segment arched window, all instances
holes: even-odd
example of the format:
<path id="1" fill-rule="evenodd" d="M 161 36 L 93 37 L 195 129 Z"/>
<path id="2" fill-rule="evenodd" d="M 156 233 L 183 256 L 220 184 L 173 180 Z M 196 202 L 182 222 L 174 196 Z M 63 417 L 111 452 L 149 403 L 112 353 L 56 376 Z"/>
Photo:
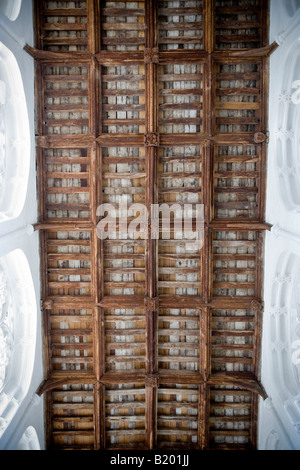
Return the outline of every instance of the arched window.
<path id="1" fill-rule="evenodd" d="M 19 15 L 21 7 L 22 1 L 23 0 L 0 0 L 0 9 L 4 14 L 6 16 L 12 21 L 15 21 Z"/>
<path id="2" fill-rule="evenodd" d="M 36 335 L 36 298 L 29 265 L 25 255 L 22 250 L 15 250 L 0 259 L 0 437 L 2 436 L 28 391 L 32 374 L 34 362 Z"/>
<path id="3" fill-rule="evenodd" d="M 30 132 L 26 101 L 25 96 L 22 78 L 16 59 L 9 49 L 0 42 L 0 221 L 15 218 L 21 213 L 24 205 L 26 196 L 30 162 Z"/>

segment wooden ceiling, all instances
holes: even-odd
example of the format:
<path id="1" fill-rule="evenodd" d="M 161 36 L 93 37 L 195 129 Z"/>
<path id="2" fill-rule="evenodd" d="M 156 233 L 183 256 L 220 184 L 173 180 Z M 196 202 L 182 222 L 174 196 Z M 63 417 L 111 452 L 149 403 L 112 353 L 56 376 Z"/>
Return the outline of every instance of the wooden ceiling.
<path id="1" fill-rule="evenodd" d="M 36 61 L 36 146 L 38 179 L 39 219 L 35 229 L 40 230 L 45 379 L 38 392 L 45 395 L 47 449 L 256 449 L 258 397 L 266 395 L 260 381 L 260 342 L 261 338 L 264 232 L 270 228 L 265 222 L 268 84 L 268 59 L 275 46 L 268 44 L 268 3 L 264 0 L 226 0 L 64 1 L 36 0 L 35 5 L 35 48 L 25 47 Z M 204 247 L 193 252 L 186 251 L 182 242 L 175 239 L 140 240 L 130 235 L 101 241 L 97 235 L 97 206 L 106 202 L 116 207 L 124 194 L 130 203 L 144 203 L 149 209 L 152 203 L 202 203 L 205 208 Z"/>

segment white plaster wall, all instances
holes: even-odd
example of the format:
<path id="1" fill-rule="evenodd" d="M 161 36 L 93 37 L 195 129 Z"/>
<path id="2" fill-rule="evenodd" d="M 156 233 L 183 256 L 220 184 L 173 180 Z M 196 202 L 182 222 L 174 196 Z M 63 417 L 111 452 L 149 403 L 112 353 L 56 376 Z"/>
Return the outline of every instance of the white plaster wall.
<path id="1" fill-rule="evenodd" d="M 276 40 L 279 45 L 278 49 L 272 54 L 270 64 L 270 83 L 269 126 L 270 138 L 268 156 L 268 176 L 266 221 L 274 226 L 266 235 L 264 300 L 265 306 L 263 325 L 262 356 L 262 375 L 261 379 L 269 398 L 265 401 L 260 400 L 259 419 L 259 450 L 300 450 L 300 409 L 299 405 L 300 387 L 299 378 L 300 366 L 292 363 L 292 337 L 294 333 L 291 326 L 295 320 L 291 302 L 291 294 L 295 288 L 298 258 L 300 254 L 300 205 L 287 203 L 287 196 L 289 192 L 297 199 L 289 179 L 285 179 L 285 175 L 295 179 L 296 187 L 300 188 L 300 180 L 297 174 L 300 167 L 300 130 L 295 121 L 290 125 L 286 119 L 285 112 L 293 106 L 299 106 L 292 111 L 300 114 L 300 104 L 296 105 L 291 102 L 291 89 L 286 89 L 292 69 L 293 52 L 300 48 L 300 0 L 271 0 L 270 43 Z M 283 265 L 281 260 L 291 260 Z M 291 164 L 290 156 L 294 156 Z M 293 155 L 286 154 L 293 151 Z"/>
<path id="2" fill-rule="evenodd" d="M 0 450 L 16 450 L 23 435 L 28 428 L 35 428 L 41 449 L 44 449 L 44 426 L 43 401 L 35 393 L 43 379 L 42 355 L 41 320 L 39 301 L 40 297 L 39 258 L 39 248 L 38 233 L 32 233 L 31 227 L 37 220 L 36 179 L 35 154 L 34 109 L 34 60 L 22 49 L 26 42 L 33 47 L 33 31 L 32 0 L 23 0 L 20 14 L 15 21 L 11 21 L 0 11 L 0 41 L 14 53 L 22 75 L 28 110 L 30 125 L 31 153 L 30 170 L 27 194 L 23 211 L 15 220 L 7 221 L 0 224 L 0 257 L 15 249 L 22 249 L 26 255 L 30 266 L 37 299 L 37 329 L 36 346 L 34 370 L 30 387 L 28 392 L 12 421 L 6 430 L 0 441 Z"/>

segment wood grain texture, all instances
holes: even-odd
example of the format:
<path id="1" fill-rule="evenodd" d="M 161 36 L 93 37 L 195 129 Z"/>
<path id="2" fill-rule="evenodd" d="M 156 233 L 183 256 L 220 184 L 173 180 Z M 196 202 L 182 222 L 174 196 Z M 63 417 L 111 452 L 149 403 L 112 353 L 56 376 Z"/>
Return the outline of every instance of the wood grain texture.
<path id="1" fill-rule="evenodd" d="M 81 0 L 61 2 L 35 0 L 35 44 L 24 48 L 35 59 L 36 136 L 39 219 L 35 227 L 40 233 L 44 367 L 44 380 L 37 393 L 45 395 L 45 411 L 47 448 L 64 450 L 125 449 L 256 449 L 258 396 L 267 397 L 260 379 L 264 232 L 272 227 L 265 222 L 266 166 L 268 118 L 268 60 L 276 45 L 268 45 L 269 9 L 267 0 L 196 0 L 177 2 L 170 0 Z M 151 204 L 175 204 L 179 211 L 186 204 L 204 204 L 203 247 L 187 250 L 186 239 L 177 239 L 174 219 L 167 239 L 161 214 L 157 228 L 158 238 L 151 239 L 151 220 L 141 219 L 138 234 L 126 233 L 119 219 L 105 239 L 99 239 L 98 223 L 105 217 L 97 213 L 98 206 L 105 203 L 118 213 L 120 202 L 126 200 L 128 204 L 144 204 L 151 215 Z M 130 214 L 125 229 L 134 221 L 136 215 Z M 192 217 L 191 226 L 195 231 L 196 223 Z"/>

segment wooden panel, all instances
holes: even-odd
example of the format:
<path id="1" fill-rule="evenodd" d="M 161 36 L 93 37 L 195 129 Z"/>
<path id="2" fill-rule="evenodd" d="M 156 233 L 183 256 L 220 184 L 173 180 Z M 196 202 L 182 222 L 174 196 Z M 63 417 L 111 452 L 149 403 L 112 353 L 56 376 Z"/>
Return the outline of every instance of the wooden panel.
<path id="1" fill-rule="evenodd" d="M 107 1 L 105 0 L 100 2 L 101 4 L 101 28 L 102 32 L 101 37 L 101 49 L 109 51 L 136 51 L 143 50 L 145 45 L 145 1 L 141 0 L 134 2 L 130 1 Z"/>
<path id="2" fill-rule="evenodd" d="M 185 204 L 202 204 L 202 172 L 203 150 L 201 146 L 190 145 L 188 146 L 164 147 L 159 148 L 158 185 L 158 190 L 159 204 L 169 203 L 167 204 L 175 203 L 183 206 Z"/>
<path id="3" fill-rule="evenodd" d="M 116 65 L 102 68 L 102 117 L 103 133 L 115 133 L 119 134 L 136 133 L 145 133 L 145 69 L 144 65 Z"/>
<path id="4" fill-rule="evenodd" d="M 74 297 L 91 297 L 92 293 L 91 264 L 91 233 L 87 231 L 77 231 L 71 232 L 62 231 L 60 232 L 48 232 L 46 236 L 47 258 L 48 262 L 47 267 L 47 276 L 48 296 L 63 297 L 67 296 Z"/>
<path id="5" fill-rule="evenodd" d="M 257 258 L 257 243 L 258 239 L 257 233 L 253 231 L 245 232 L 220 232 L 214 231 L 213 236 L 213 257 L 214 261 L 213 272 L 213 294 L 217 296 L 243 297 L 244 296 L 254 297 L 256 294 L 256 280 Z"/>
<path id="6" fill-rule="evenodd" d="M 159 44 L 160 50 L 196 50 L 203 49 L 204 45 L 203 30 L 203 0 L 191 1 L 184 0 L 179 2 L 171 0 L 159 0 L 158 5 L 159 33 Z"/>
<path id="7" fill-rule="evenodd" d="M 144 309 L 106 309 L 104 312 L 106 352 L 106 371 L 129 372 L 139 371 L 140 372 L 145 372 L 146 354 L 146 322 Z"/>
<path id="8" fill-rule="evenodd" d="M 90 132 L 89 111 L 89 67 L 85 64 L 58 64 L 54 65 L 44 65 L 43 75 L 45 84 L 43 92 L 44 96 L 44 126 L 45 134 L 53 135 L 76 134 L 87 134 Z"/>
<path id="9" fill-rule="evenodd" d="M 202 64 L 168 64 L 159 66 L 159 130 L 163 133 L 194 133 L 202 131 L 203 127 L 203 68 Z"/>
<path id="10" fill-rule="evenodd" d="M 212 372 L 225 372 L 254 373 L 254 365 L 253 361 L 254 355 L 254 336 L 256 332 L 256 314 L 250 309 L 236 309 L 232 310 L 220 309 L 216 309 L 212 311 L 210 330 L 211 330 L 211 360 Z"/>
<path id="11" fill-rule="evenodd" d="M 146 434 L 145 429 L 146 426 L 145 421 L 146 406 L 145 399 L 145 388 L 140 387 L 132 383 L 133 384 L 112 385 L 106 386 L 105 397 L 106 429 L 106 449 L 123 448 L 133 448 L 145 447 Z"/>
<path id="12" fill-rule="evenodd" d="M 54 52 L 77 51 L 86 51 L 88 48 L 88 12 L 87 7 L 88 1 L 66 1 L 64 2 L 46 0 L 42 2 L 42 26 L 43 30 L 42 41 L 42 49 Z"/>
<path id="13" fill-rule="evenodd" d="M 176 371 L 181 372 L 186 371 L 199 372 L 200 348 L 200 322 L 199 318 L 200 312 L 196 309 L 173 308 L 173 309 L 164 308 L 159 310 L 158 325 L 158 365 L 160 370 Z"/>
<path id="14" fill-rule="evenodd" d="M 103 203 L 109 204 L 117 218 L 115 228 L 110 230 L 107 239 L 103 240 L 104 260 L 104 295 L 144 295 L 146 286 L 145 276 L 145 228 L 140 226 L 137 230 L 142 234 L 139 236 L 133 232 L 134 220 L 138 215 L 134 210 L 134 204 L 145 204 L 145 184 L 146 180 L 145 165 L 145 148 L 112 147 L 103 149 L 102 154 L 103 186 L 102 184 Z M 124 229 L 119 225 L 121 216 L 121 223 L 124 223 Z"/>
<path id="15" fill-rule="evenodd" d="M 91 309 L 61 309 L 57 308 L 47 312 L 51 326 L 49 334 L 50 338 L 51 360 L 53 370 L 58 371 L 93 371 L 93 349 L 94 345 L 93 332 L 93 313 Z"/>
<path id="16" fill-rule="evenodd" d="M 105 295 L 145 295 L 145 241 L 132 240 L 104 240 L 104 291 Z"/>
<path id="17" fill-rule="evenodd" d="M 145 204 L 145 180 L 146 176 L 145 161 L 145 149 L 137 147 L 105 147 L 102 151 L 102 174 L 103 180 L 102 184 L 103 198 L 103 203 L 114 204 L 117 210 L 125 196 L 129 208 L 133 204 L 138 203 Z"/>
<path id="18" fill-rule="evenodd" d="M 185 295 L 194 296 L 201 295 L 202 290 L 201 277 L 201 248 L 196 244 L 190 243 L 190 238 L 183 233 L 181 240 L 177 240 L 172 232 L 170 238 L 166 240 L 160 239 L 158 243 L 158 258 L 159 262 L 158 273 L 158 286 L 160 295 Z M 170 235 L 166 231 L 166 238 Z"/>
<path id="19" fill-rule="evenodd" d="M 259 219 L 259 201 L 260 155 L 260 147 L 253 145 L 219 145 L 215 147 L 214 168 L 214 218 L 219 219 Z"/>
<path id="20" fill-rule="evenodd" d="M 161 227 L 160 238 L 158 242 L 158 278 L 159 294 L 174 295 L 201 295 L 201 272 L 200 268 L 201 258 L 201 246 L 189 244 L 189 235 L 186 234 L 187 220 L 184 221 L 184 217 L 190 220 L 191 229 L 193 227 L 192 222 L 195 217 L 197 204 L 201 204 L 202 200 L 202 147 L 193 145 L 187 146 L 165 147 L 159 148 L 158 182 L 158 198 L 160 211 Z M 173 221 L 176 213 L 178 226 L 173 227 Z"/>
<path id="21" fill-rule="evenodd" d="M 158 392 L 158 418 L 157 422 L 158 448 L 183 448 L 187 449 L 196 447 L 198 439 L 198 415 L 199 387 L 195 385 L 167 384 L 161 383 Z"/>
<path id="22" fill-rule="evenodd" d="M 40 389 L 46 393 L 47 447 L 53 449 L 229 449 L 256 448 L 258 394 L 264 394 L 259 382 L 263 246 L 262 232 L 267 228 L 264 211 L 267 140 L 268 28 L 268 0 L 167 0 L 63 1 L 35 0 L 35 48 L 25 48 L 36 60 L 36 128 L 39 218 L 36 228 L 41 230 L 41 269 L 45 356 L 45 380 Z M 172 212 L 184 209 L 192 230 L 196 231 L 195 204 L 204 204 L 203 246 L 196 246 Z M 151 204 L 159 204 L 160 214 L 151 213 Z M 140 212 L 142 204 L 148 209 L 148 219 Z M 121 209 L 130 209 L 125 222 Z M 100 212 L 101 204 L 107 204 L 105 213 Z M 170 232 L 165 225 L 166 218 L 170 223 Z"/>
<path id="23" fill-rule="evenodd" d="M 85 385 L 83 382 L 76 385 L 67 385 L 57 388 L 50 393 L 52 421 L 51 446 L 59 450 L 94 450 L 94 426 L 95 422 L 94 413 L 94 394 L 92 385 Z"/>
<path id="24" fill-rule="evenodd" d="M 91 201 L 90 196 L 90 168 L 91 170 L 89 151 L 86 149 L 75 149 L 69 148 L 65 149 L 55 148 L 44 149 L 41 164 L 41 171 L 44 175 L 45 201 L 45 206 L 43 209 L 43 214 L 45 218 L 50 220 L 59 219 L 88 220 L 91 214 L 90 205 Z"/>
<path id="25" fill-rule="evenodd" d="M 238 49 L 236 50 L 258 48 L 264 46 L 261 25 L 262 19 L 261 0 L 216 0 L 215 30 L 216 44 L 216 49 Z"/>
<path id="26" fill-rule="evenodd" d="M 215 68 L 216 80 L 216 99 L 215 103 L 216 113 L 216 131 L 220 133 L 255 133 L 261 131 L 261 64 L 256 61 L 241 62 L 228 60 L 225 62 L 216 64 Z"/>
<path id="27" fill-rule="evenodd" d="M 233 449 L 250 449 L 251 418 L 252 400 L 252 393 L 232 386 L 221 386 L 219 387 L 211 387 L 210 392 L 209 421 L 209 447 L 213 449 L 228 450 Z"/>

